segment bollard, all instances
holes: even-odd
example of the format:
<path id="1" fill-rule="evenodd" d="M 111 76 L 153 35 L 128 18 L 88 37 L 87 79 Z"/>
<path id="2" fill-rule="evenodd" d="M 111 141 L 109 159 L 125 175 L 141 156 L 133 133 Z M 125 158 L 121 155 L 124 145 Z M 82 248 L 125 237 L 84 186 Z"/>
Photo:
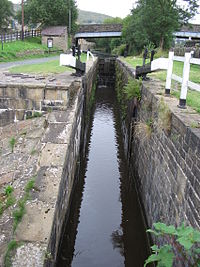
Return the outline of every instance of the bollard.
<path id="1" fill-rule="evenodd" d="M 190 69 L 190 65 L 191 53 L 185 53 L 184 67 L 183 70 L 183 78 L 182 82 L 181 91 L 179 102 L 179 103 L 178 107 L 183 109 L 186 108 L 186 101 L 188 85 Z"/>
<path id="2" fill-rule="evenodd" d="M 172 51 L 170 51 L 169 54 L 168 64 L 167 75 L 166 81 L 165 92 L 166 95 L 170 95 L 171 85 L 172 78 L 173 66 L 174 52 Z"/>

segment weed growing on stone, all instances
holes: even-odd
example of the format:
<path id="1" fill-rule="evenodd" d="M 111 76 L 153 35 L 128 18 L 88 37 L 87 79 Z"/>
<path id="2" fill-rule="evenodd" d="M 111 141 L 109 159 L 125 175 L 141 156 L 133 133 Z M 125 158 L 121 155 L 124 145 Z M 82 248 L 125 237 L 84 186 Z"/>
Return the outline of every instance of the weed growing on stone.
<path id="1" fill-rule="evenodd" d="M 0 217 L 2 215 L 4 210 L 3 207 L 3 203 L 4 202 L 0 201 Z"/>
<path id="2" fill-rule="evenodd" d="M 25 205 L 27 201 L 30 197 L 30 191 L 34 188 L 35 182 L 35 178 L 34 178 L 30 180 L 25 187 L 25 193 L 23 197 L 19 200 L 17 204 L 18 208 L 13 212 L 13 231 L 15 232 L 16 229 L 18 225 L 21 221 L 26 211 L 25 206 Z"/>
<path id="3" fill-rule="evenodd" d="M 26 194 L 30 194 L 28 193 L 34 188 L 35 182 L 35 178 L 34 178 L 30 180 L 25 187 L 25 190 Z"/>
<path id="4" fill-rule="evenodd" d="M 24 131 L 19 135 L 24 136 L 27 134 L 27 131 Z"/>
<path id="5" fill-rule="evenodd" d="M 37 150 L 33 148 L 33 150 L 32 148 L 30 155 L 31 153 L 31 156 L 35 155 L 37 152 Z"/>
<path id="6" fill-rule="evenodd" d="M 165 133 L 170 133 L 171 129 L 171 118 L 172 114 L 167 104 L 165 103 L 163 98 L 162 97 L 159 103 L 158 110 L 158 122 L 157 126 L 158 130 L 163 130 L 167 132 Z"/>
<path id="7" fill-rule="evenodd" d="M 38 118 L 42 116 L 42 113 L 40 112 L 35 112 L 31 115 L 27 115 L 26 118 L 27 119 Z"/>
<path id="8" fill-rule="evenodd" d="M 4 266 L 6 267 L 10 267 L 12 266 L 11 257 L 11 253 L 18 248 L 20 244 L 15 240 L 11 240 L 8 244 L 4 259 Z"/>
<path id="9" fill-rule="evenodd" d="M 10 185 L 8 185 L 4 190 L 6 196 L 7 196 L 11 195 L 14 190 L 14 188 Z"/>
<path id="10" fill-rule="evenodd" d="M 135 129 L 134 136 L 140 140 L 142 142 L 143 142 L 149 139 L 151 136 L 153 129 L 153 123 L 152 119 L 149 119 L 146 123 L 144 122 L 139 122 L 135 125 Z"/>
<path id="11" fill-rule="evenodd" d="M 16 200 L 11 194 L 7 199 L 6 202 L 5 207 L 7 208 L 14 205 Z"/>
<path id="12" fill-rule="evenodd" d="M 200 122 L 198 123 L 199 122 L 195 122 L 191 123 L 190 127 L 193 128 L 200 128 Z"/>
<path id="13" fill-rule="evenodd" d="M 4 197 L 1 199 L 4 199 L 0 201 L 0 215 L 2 215 L 4 211 L 5 210 L 9 207 L 14 205 L 16 200 L 12 194 L 14 190 L 14 188 L 12 186 L 8 185 L 4 190 Z"/>
<path id="14" fill-rule="evenodd" d="M 151 247 L 153 254 L 149 256 L 145 262 L 144 267 L 149 263 L 156 262 L 157 266 L 168 267 L 172 267 L 174 262 L 179 263 L 185 265 L 187 262 L 187 266 L 194 267 L 200 266 L 200 232 L 197 230 L 189 226 L 185 226 L 184 223 L 179 227 L 176 228 L 172 225 L 168 226 L 163 223 L 159 222 L 153 224 L 155 230 L 150 229 L 146 231 L 153 234 L 158 237 L 162 237 L 167 243 L 159 247 L 155 245 Z"/>
<path id="15" fill-rule="evenodd" d="M 12 137 L 9 142 L 9 143 L 12 153 L 14 152 L 14 148 L 16 143 L 16 139 L 13 137 Z"/>
<path id="16" fill-rule="evenodd" d="M 13 231 L 15 232 L 16 229 L 18 225 L 21 221 L 23 217 L 23 216 L 25 213 L 25 204 L 27 200 L 26 198 L 22 198 L 22 199 L 18 201 L 17 206 L 18 204 L 18 208 L 13 212 Z"/>

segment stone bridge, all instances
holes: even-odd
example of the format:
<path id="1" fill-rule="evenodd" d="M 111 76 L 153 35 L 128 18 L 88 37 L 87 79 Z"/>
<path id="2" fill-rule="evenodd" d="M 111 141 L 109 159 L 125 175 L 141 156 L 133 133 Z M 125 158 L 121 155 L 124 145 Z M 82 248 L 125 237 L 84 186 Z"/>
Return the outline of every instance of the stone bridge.
<path id="1" fill-rule="evenodd" d="M 85 25 L 80 25 L 79 28 L 74 37 L 77 41 L 77 39 L 86 38 L 96 38 L 115 37 L 120 37 L 122 34 L 122 24 L 89 24 Z"/>

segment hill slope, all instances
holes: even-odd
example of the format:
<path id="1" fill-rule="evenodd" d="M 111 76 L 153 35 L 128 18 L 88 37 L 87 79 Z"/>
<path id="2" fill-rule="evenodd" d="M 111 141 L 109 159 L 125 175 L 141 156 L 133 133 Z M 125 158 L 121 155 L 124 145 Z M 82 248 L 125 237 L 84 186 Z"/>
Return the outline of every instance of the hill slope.
<path id="1" fill-rule="evenodd" d="M 112 18 L 111 16 L 106 15 L 94 12 L 89 11 L 85 11 L 78 9 L 78 14 L 79 12 L 78 19 L 78 23 L 81 24 L 99 23 L 103 23 L 105 19 Z"/>
<path id="2" fill-rule="evenodd" d="M 86 11 L 78 9 L 78 24 L 82 24 L 99 23 L 103 23 L 105 19 L 109 18 L 113 18 L 110 16 L 94 12 L 88 11 Z M 21 7 L 20 4 L 13 4 L 15 15 L 19 9 L 20 10 Z"/>

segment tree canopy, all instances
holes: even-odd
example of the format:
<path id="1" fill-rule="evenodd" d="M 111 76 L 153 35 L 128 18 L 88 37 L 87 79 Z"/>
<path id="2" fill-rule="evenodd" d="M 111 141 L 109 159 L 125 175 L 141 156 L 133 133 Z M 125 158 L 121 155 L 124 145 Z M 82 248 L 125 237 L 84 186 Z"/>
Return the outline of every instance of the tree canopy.
<path id="1" fill-rule="evenodd" d="M 6 29 L 7 29 L 8 26 L 11 20 L 11 16 L 13 15 L 13 5 L 10 1 L 6 0 L 0 0 L 0 30 L 1 32 Z"/>
<path id="2" fill-rule="evenodd" d="M 139 0 L 136 7 L 131 11 L 131 15 L 125 18 L 124 22 L 123 35 L 126 43 L 128 43 L 131 50 L 140 51 L 143 47 L 149 43 L 153 43 L 157 47 L 164 48 L 168 48 L 171 44 L 173 33 L 180 28 L 183 24 L 187 23 L 190 18 L 193 17 L 198 7 L 198 0 L 182 0 L 186 4 L 180 7 L 177 0 Z"/>
<path id="3" fill-rule="evenodd" d="M 44 26 L 50 26 L 68 25 L 69 23 L 69 8 L 71 11 L 71 22 L 72 32 L 75 28 L 75 24 L 77 17 L 78 14 L 76 4 L 74 0 L 42 0 L 44 1 L 38 0 L 26 0 L 24 4 L 24 8 L 25 24 L 29 25 L 34 24 L 40 23 Z M 18 17 L 20 18 L 20 13 L 19 11 Z"/>

